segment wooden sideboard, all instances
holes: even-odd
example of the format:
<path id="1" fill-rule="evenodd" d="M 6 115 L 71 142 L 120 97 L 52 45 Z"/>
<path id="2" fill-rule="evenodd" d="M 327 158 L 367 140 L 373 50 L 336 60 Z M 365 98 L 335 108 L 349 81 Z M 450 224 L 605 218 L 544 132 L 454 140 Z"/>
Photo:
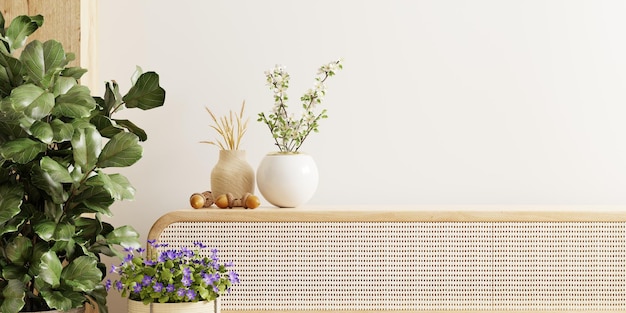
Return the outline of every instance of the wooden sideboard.
<path id="1" fill-rule="evenodd" d="M 416 312 L 509 312 L 626 311 L 626 207 L 454 206 L 326 206 L 289 209 L 269 208 L 246 210 L 239 208 L 222 210 L 217 208 L 173 211 L 164 215 L 155 222 L 147 237 L 169 243 L 171 247 L 192 245 L 194 241 L 201 241 L 218 249 L 223 259 L 234 261 L 242 282 L 221 300 L 223 312 L 299 312 L 322 311 L 371 312 L 395 311 Z"/>

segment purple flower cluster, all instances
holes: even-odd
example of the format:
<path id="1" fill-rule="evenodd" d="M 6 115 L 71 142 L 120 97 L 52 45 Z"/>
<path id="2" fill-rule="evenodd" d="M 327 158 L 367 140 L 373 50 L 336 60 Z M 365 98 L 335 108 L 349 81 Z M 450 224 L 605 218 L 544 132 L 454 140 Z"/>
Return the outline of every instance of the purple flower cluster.
<path id="1" fill-rule="evenodd" d="M 232 268 L 233 262 L 220 263 L 217 249 L 211 249 L 208 257 L 203 255 L 199 251 L 208 247 L 200 242 L 194 242 L 194 248 L 169 249 L 166 244 L 159 244 L 154 241 L 147 241 L 154 251 L 159 251 L 154 259 L 147 255 L 145 249 L 136 249 L 128 248 L 124 250 L 126 253 L 121 264 L 111 266 L 110 273 L 121 275 L 119 279 L 112 282 L 109 278 L 104 285 L 107 291 L 113 288 L 120 292 L 123 297 L 145 302 L 190 302 L 202 300 L 213 300 L 225 292 L 230 292 L 231 285 L 239 283 L 239 275 Z"/>

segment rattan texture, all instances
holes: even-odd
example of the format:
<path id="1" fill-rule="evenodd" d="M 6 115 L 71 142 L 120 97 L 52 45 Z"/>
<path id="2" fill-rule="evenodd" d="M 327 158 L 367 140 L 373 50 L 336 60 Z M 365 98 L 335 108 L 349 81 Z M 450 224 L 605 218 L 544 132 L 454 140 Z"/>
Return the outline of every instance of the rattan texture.
<path id="1" fill-rule="evenodd" d="M 222 310 L 408 310 L 413 311 L 446 310 L 486 311 L 491 310 L 552 310 L 556 311 L 579 310 L 626 310 L 626 223 L 622 222 L 214 222 L 174 222 L 163 230 L 158 240 L 173 247 L 190 246 L 197 240 L 217 249 L 222 260 L 234 261 L 242 282 L 222 299 Z"/>

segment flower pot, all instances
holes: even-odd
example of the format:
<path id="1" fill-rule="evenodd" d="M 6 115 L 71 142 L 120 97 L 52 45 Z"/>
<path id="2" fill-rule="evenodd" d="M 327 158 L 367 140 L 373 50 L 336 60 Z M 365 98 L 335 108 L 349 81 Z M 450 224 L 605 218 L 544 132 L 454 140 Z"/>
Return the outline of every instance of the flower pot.
<path id="1" fill-rule="evenodd" d="M 312 198 L 317 188 L 319 179 L 317 166 L 313 158 L 309 155 L 302 153 L 270 153 L 263 158 L 257 170 L 257 185 L 260 192 L 267 201 L 278 207 L 296 207 L 305 203 Z"/>
<path id="2" fill-rule="evenodd" d="M 144 304 L 140 301 L 129 300 L 128 301 L 128 313 L 220 313 L 220 308 L 219 299 L 212 301 L 184 302 L 180 303 L 154 303 Z"/>
<path id="3" fill-rule="evenodd" d="M 46 311 L 30 312 L 31 313 L 84 313 L 85 311 L 85 307 L 79 307 L 81 308 L 76 308 L 68 310 L 68 311 L 50 310 Z"/>
<path id="4" fill-rule="evenodd" d="M 246 160 L 246 154 L 245 150 L 219 150 L 219 158 L 211 173 L 211 192 L 215 198 L 223 194 L 230 193 L 237 199 L 242 199 L 244 194 L 249 193 L 253 194 L 255 187 L 255 175 L 254 170 Z"/>

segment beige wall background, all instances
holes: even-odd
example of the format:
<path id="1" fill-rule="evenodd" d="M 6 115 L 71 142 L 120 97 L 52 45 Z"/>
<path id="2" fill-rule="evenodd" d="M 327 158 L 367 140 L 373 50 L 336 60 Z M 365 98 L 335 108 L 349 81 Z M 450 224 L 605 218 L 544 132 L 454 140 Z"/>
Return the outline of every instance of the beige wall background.
<path id="1" fill-rule="evenodd" d="M 157 216 L 170 209 L 185 207 L 190 193 L 210 189 L 208 176 L 219 155 L 215 147 L 197 143 L 214 137 L 204 105 L 223 115 L 245 100 L 252 124 L 241 146 L 247 150 L 249 162 L 256 168 L 264 154 L 273 150 L 272 140 L 265 126 L 254 121 L 258 112 L 271 110 L 273 94 L 266 88 L 263 72 L 278 63 L 287 65 L 293 81 L 289 90 L 294 110 L 299 96 L 311 85 L 318 65 L 339 57 L 345 58 L 345 69 L 328 82 L 328 93 L 324 105 L 330 116 L 302 147 L 316 158 L 320 172 L 320 186 L 310 204 L 626 204 L 626 154 L 624 117 L 626 113 L 626 42 L 621 31 L 626 28 L 626 3 L 619 1 L 408 1 L 404 0 L 382 1 L 281 1 L 199 1 L 185 0 L 175 3 L 159 0 L 126 2 L 113 0 L 99 2 L 99 64 L 101 81 L 114 78 L 126 84 L 136 65 L 159 72 L 168 94 L 167 106 L 151 112 L 128 113 L 147 129 L 149 136 L 143 161 L 127 171 L 138 190 L 136 202 L 121 204 L 117 213 L 125 220 L 137 216 Z"/>
<path id="2" fill-rule="evenodd" d="M 252 123 L 242 145 L 252 166 L 257 167 L 263 155 L 273 150 L 272 140 L 264 124 L 255 122 L 257 112 L 269 112 L 273 103 L 263 72 L 277 64 L 286 65 L 291 75 L 291 108 L 298 108 L 297 100 L 311 84 L 318 65 L 342 56 L 346 68 L 330 81 L 324 105 L 330 115 L 304 145 L 302 150 L 314 156 L 320 171 L 320 186 L 309 204 L 438 205 L 601 205 L 626 204 L 626 123 L 626 41 L 622 30 L 626 29 L 626 3 L 622 1 L 553 0 L 549 1 L 373 0 L 280 0 L 144 1 L 107 0 L 99 2 L 99 80 L 115 79 L 126 86 L 136 65 L 159 72 L 168 97 L 165 107 L 151 112 L 125 112 L 147 130 L 150 139 L 144 145 L 144 158 L 134 167 L 122 170 L 137 188 L 136 201 L 116 204 L 114 223 L 132 223 L 144 236 L 155 219 L 169 211 L 187 207 L 189 194 L 210 189 L 209 174 L 219 155 L 215 147 L 197 143 L 213 137 L 204 105 L 223 115 L 245 100 Z"/>

